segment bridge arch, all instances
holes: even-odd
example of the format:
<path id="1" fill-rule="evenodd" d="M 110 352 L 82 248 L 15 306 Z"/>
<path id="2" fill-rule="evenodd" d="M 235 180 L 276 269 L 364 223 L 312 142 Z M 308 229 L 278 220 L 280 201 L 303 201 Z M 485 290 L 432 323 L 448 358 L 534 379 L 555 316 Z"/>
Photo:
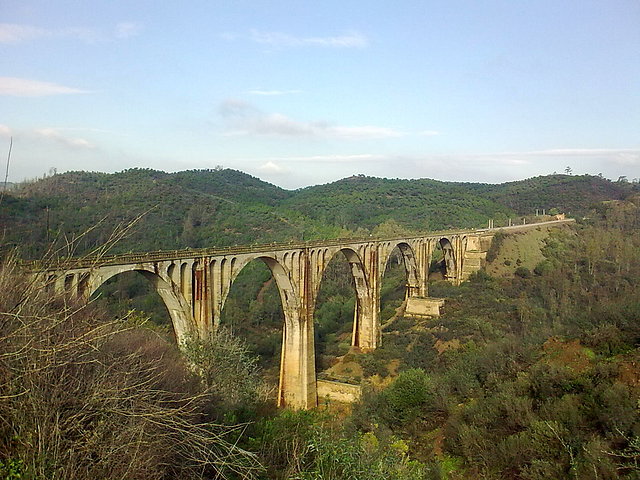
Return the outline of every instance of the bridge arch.
<path id="1" fill-rule="evenodd" d="M 221 312 L 233 282 L 244 268 L 250 263 L 256 260 L 261 260 L 269 269 L 274 279 L 280 296 L 284 319 L 277 404 L 281 406 L 292 406 L 296 408 L 308 408 L 317 405 L 316 383 L 314 359 L 313 332 L 313 322 L 308 322 L 301 313 L 302 309 L 302 301 L 297 292 L 290 276 L 290 271 L 282 263 L 276 254 L 265 253 L 235 257 L 226 264 L 230 265 L 226 289 L 221 302 Z M 300 256 L 300 252 L 294 252 L 287 261 L 293 263 L 294 268 Z"/>
<path id="2" fill-rule="evenodd" d="M 406 296 L 415 296 L 420 294 L 422 279 L 426 272 L 421 272 L 418 265 L 414 248 L 406 241 L 399 240 L 385 244 L 385 249 L 381 252 L 380 263 L 380 277 L 383 277 L 393 252 L 397 248 L 402 256 L 403 262 L 407 277 L 406 286 L 407 289 Z"/>
<path id="3" fill-rule="evenodd" d="M 178 287 L 174 285 L 170 278 L 163 278 L 155 269 L 137 265 L 130 265 L 123 267 L 106 267 L 101 269 L 99 276 L 95 274 L 89 276 L 86 282 L 87 287 L 84 291 L 85 298 L 89 298 L 104 284 L 110 279 L 127 272 L 137 272 L 147 279 L 161 298 L 169 314 L 174 330 L 178 345 L 184 344 L 188 337 L 196 335 L 195 325 L 191 313 L 191 309 L 186 300 L 178 291 Z"/>
<path id="4" fill-rule="evenodd" d="M 457 265 L 458 259 L 456 258 L 455 251 L 453 244 L 452 239 L 445 237 L 441 237 L 438 241 L 439 246 L 442 250 L 444 266 L 444 275 L 446 279 L 455 279 L 457 276 Z"/>
<path id="5" fill-rule="evenodd" d="M 369 273 L 366 269 L 362 254 L 357 252 L 355 248 L 347 247 L 328 249 L 324 250 L 323 260 L 319 267 L 318 276 L 314 286 L 312 311 L 315 310 L 315 304 L 327 265 L 340 253 L 344 255 L 349 265 L 349 269 L 353 278 L 356 297 L 353 332 L 352 337 L 352 346 L 361 347 L 363 343 L 363 325 L 367 324 L 367 328 L 371 328 L 368 324 L 375 316 L 375 295 L 369 277 Z"/>
<path id="6" fill-rule="evenodd" d="M 242 270 L 250 263 L 256 260 L 262 261 L 269 269 L 276 283 L 281 300 L 285 318 L 285 323 L 291 328 L 295 322 L 299 320 L 299 314 L 300 302 L 290 278 L 288 269 L 274 256 L 268 254 L 264 255 L 249 256 L 239 259 L 235 257 L 226 263 L 223 259 L 223 266 L 228 263 L 230 271 L 228 286 L 224 291 L 222 296 L 220 310 L 222 311 L 232 285 Z M 295 259 L 292 255 L 291 261 Z"/>

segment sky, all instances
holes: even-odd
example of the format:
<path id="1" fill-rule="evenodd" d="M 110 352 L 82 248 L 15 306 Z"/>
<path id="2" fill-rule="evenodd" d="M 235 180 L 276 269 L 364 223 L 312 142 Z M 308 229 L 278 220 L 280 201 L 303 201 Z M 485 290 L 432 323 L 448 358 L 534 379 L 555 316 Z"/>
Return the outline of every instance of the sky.
<path id="1" fill-rule="evenodd" d="M 390 178 L 432 178 L 440 180 L 498 183 L 554 173 L 601 174 L 611 179 L 640 177 L 640 1 L 636 0 L 395 0 L 295 0 L 165 1 L 135 0 L 0 0 L 0 164 L 13 182 L 71 170 L 113 172 L 134 167 L 173 171 L 222 167 L 238 169 L 290 190 L 359 174 Z"/>

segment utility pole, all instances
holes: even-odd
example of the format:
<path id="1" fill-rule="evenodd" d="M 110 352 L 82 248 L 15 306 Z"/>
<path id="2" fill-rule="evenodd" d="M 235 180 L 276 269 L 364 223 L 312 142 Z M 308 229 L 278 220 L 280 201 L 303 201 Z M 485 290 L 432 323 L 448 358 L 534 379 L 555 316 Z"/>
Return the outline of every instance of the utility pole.
<path id="1" fill-rule="evenodd" d="M 49 242 L 50 222 L 50 210 L 48 204 L 46 207 L 46 239 L 47 245 Z"/>

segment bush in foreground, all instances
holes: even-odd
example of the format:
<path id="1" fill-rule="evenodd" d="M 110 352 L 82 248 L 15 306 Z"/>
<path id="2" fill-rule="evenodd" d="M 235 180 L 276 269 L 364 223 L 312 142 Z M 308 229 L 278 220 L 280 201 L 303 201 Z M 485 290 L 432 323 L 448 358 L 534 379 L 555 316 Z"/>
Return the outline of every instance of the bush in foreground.
<path id="1" fill-rule="evenodd" d="M 237 447 L 230 437 L 236 437 L 237 427 L 225 427 L 208 422 L 202 413 L 209 401 L 176 351 L 150 331 L 121 323 L 104 321 L 96 308 L 80 305 L 46 291 L 20 272 L 15 261 L 8 259 L 0 267 L 0 419 L 0 471 L 15 478 L 50 478 L 83 479 L 116 478 L 141 479 L 252 478 L 260 466 L 253 455 Z"/>

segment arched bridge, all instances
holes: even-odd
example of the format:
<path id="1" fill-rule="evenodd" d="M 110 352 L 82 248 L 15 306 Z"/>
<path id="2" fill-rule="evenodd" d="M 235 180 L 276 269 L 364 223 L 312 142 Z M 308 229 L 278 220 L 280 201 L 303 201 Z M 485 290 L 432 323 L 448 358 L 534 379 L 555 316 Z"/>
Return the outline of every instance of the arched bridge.
<path id="1" fill-rule="evenodd" d="M 259 258 L 270 268 L 280 293 L 284 314 L 283 341 L 281 359 L 278 404 L 298 408 L 309 408 L 317 405 L 313 313 L 323 273 L 331 259 L 338 254 L 343 254 L 350 265 L 357 297 L 352 345 L 366 351 L 374 349 L 380 344 L 381 336 L 379 303 L 381 279 L 393 250 L 397 247 L 402 256 L 407 274 L 407 299 L 415 313 L 429 313 L 427 282 L 429 266 L 434 251 L 439 245 L 442 250 L 446 269 L 445 278 L 458 284 L 480 268 L 495 230 L 473 230 L 381 239 L 345 239 L 300 243 L 256 245 L 241 247 L 152 252 L 66 260 L 39 273 L 49 285 L 54 285 L 57 291 L 87 299 L 110 278 L 127 271 L 138 271 L 150 281 L 166 304 L 179 343 L 189 336 L 206 338 L 217 328 L 230 287 L 244 266 Z"/>

